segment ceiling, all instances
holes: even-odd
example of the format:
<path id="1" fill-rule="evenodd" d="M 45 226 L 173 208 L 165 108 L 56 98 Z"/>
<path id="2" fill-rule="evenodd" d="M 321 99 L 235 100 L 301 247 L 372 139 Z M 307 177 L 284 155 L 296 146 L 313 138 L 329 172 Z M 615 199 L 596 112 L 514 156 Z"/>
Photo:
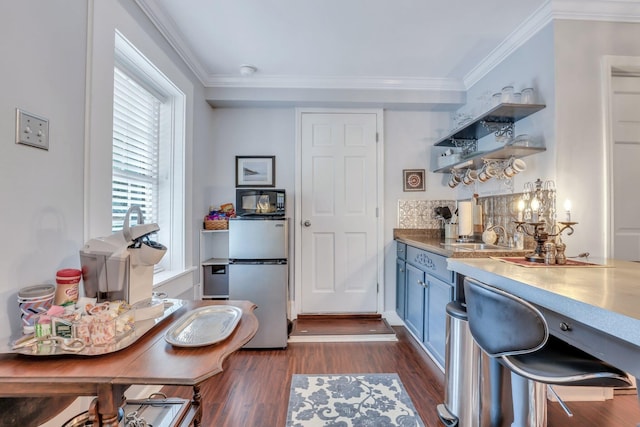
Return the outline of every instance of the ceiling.
<path id="1" fill-rule="evenodd" d="M 141 7 L 207 88 L 230 89 L 262 88 L 368 90 L 390 89 L 428 91 L 450 90 L 463 92 L 498 62 L 495 58 L 527 39 L 551 19 L 560 4 L 573 3 L 567 0 L 254 0 L 136 0 Z M 249 76 L 241 76 L 239 67 L 244 64 L 254 65 L 257 71 Z M 609 0 L 584 0 L 579 6 L 585 10 L 587 4 L 602 3 Z"/>

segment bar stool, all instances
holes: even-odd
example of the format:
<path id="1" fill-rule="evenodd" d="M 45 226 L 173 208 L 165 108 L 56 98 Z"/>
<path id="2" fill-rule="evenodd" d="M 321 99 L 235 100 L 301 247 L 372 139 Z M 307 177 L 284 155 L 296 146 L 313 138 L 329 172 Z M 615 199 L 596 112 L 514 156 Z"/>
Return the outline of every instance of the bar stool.
<path id="1" fill-rule="evenodd" d="M 527 301 L 501 290 L 470 278 L 464 278 L 464 287 L 469 329 L 479 347 L 489 355 L 511 371 L 514 419 L 512 427 L 540 427 L 546 425 L 546 402 L 541 402 L 544 413 L 535 426 L 528 424 L 527 413 L 529 404 L 526 391 L 529 381 L 550 385 L 613 387 L 627 387 L 633 385 L 626 373 L 549 334 L 547 322 L 540 311 Z M 569 415 L 570 413 L 562 401 L 558 399 Z"/>

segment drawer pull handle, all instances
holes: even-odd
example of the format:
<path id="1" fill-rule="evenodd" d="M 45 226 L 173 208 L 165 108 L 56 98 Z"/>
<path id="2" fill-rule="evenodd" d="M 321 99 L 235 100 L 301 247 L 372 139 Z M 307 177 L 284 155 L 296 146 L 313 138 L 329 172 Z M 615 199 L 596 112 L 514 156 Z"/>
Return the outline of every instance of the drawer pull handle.
<path id="1" fill-rule="evenodd" d="M 566 332 L 567 331 L 571 331 L 572 329 L 570 325 L 565 322 L 561 322 L 560 324 L 560 328 L 561 330 Z"/>

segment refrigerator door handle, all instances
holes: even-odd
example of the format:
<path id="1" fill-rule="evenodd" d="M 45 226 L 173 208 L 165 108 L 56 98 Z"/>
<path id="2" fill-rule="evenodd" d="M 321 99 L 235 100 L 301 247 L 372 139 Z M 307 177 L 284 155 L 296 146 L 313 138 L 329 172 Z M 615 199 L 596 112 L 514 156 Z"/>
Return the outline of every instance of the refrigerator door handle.
<path id="1" fill-rule="evenodd" d="M 229 262 L 230 265 L 287 265 L 287 259 L 275 259 L 271 260 L 265 259 L 256 260 L 242 259 L 230 259 Z"/>

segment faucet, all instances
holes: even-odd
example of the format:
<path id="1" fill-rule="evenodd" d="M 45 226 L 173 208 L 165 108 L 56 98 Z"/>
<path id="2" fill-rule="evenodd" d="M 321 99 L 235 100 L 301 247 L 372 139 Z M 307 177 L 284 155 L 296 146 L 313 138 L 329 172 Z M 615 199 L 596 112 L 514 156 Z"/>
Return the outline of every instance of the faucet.
<path id="1" fill-rule="evenodd" d="M 508 236 L 505 227 L 501 225 L 496 225 L 489 227 L 488 230 L 493 230 L 497 231 L 497 229 L 501 229 L 501 236 L 499 240 L 500 241 L 501 240 L 503 245 L 506 246 L 509 244 L 508 240 Z"/>

